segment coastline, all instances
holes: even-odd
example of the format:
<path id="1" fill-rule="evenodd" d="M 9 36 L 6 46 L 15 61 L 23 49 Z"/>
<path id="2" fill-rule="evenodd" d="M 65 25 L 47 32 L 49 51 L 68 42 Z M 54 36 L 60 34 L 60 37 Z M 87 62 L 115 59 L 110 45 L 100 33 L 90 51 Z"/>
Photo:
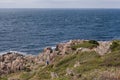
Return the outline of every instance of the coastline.
<path id="1" fill-rule="evenodd" d="M 90 41 L 88 40 L 78 40 L 80 39 L 76 40 L 65 41 L 56 45 L 56 47 L 54 47 L 54 50 L 52 47 L 48 47 L 44 48 L 42 52 L 37 55 L 30 54 L 26 54 L 21 52 L 14 51 L 10 51 L 2 54 L 0 56 L 4 56 L 5 55 L 9 57 L 9 55 L 12 55 L 14 58 L 14 53 L 16 57 L 17 58 L 16 54 L 17 56 L 17 53 L 19 58 L 19 54 L 20 55 L 24 56 L 22 57 L 26 59 L 27 58 L 31 60 L 35 63 L 37 64 L 38 63 L 44 63 L 45 65 L 45 62 L 47 59 L 50 60 L 50 57 L 52 61 L 54 57 L 55 59 L 55 56 L 60 55 L 64 55 L 68 53 L 71 53 L 75 51 L 79 51 L 80 48 L 82 52 L 87 51 L 96 51 L 97 53 L 97 47 L 96 47 L 92 49 L 82 47 L 77 49 L 79 50 L 72 50 L 71 46 L 75 45 L 80 43 L 80 44 L 86 41 Z M 105 46 L 109 46 L 107 47 L 111 46 L 109 44 L 112 42 L 110 41 L 98 41 L 98 43 L 104 45 Z M 103 54 L 107 53 L 108 49 L 107 49 L 104 51 L 103 52 L 102 54 L 98 49 L 98 53 L 102 55 L 105 55 Z M 41 58 L 46 57 L 48 58 L 43 59 Z M 103 48 L 101 49 L 105 50 Z"/>
<path id="2" fill-rule="evenodd" d="M 50 75 L 52 76 L 47 78 L 52 78 L 49 80 L 54 80 L 54 78 L 59 78 L 60 76 L 61 75 L 57 73 L 61 73 L 62 70 L 62 66 L 60 65 L 66 65 L 65 69 L 65 72 L 67 74 L 63 76 L 70 76 L 71 74 L 75 76 L 72 76 L 77 78 L 73 79 L 74 80 L 75 80 L 81 77 L 80 76 L 79 73 L 75 74 L 71 68 L 70 70 L 70 66 L 66 66 L 69 65 L 73 66 L 72 68 L 76 69 L 77 68 L 81 65 L 87 64 L 88 67 L 93 62 L 89 62 L 90 61 L 95 59 L 95 61 L 99 62 L 98 58 L 102 59 L 102 57 L 106 59 L 106 55 L 112 54 L 114 57 L 114 46 L 117 42 L 118 43 L 120 43 L 120 40 L 107 41 L 103 41 L 87 40 L 81 40 L 77 39 L 79 40 L 71 40 L 67 42 L 60 43 L 56 45 L 55 49 L 53 49 L 50 47 L 46 47 L 41 53 L 37 55 L 33 55 L 27 54 L 26 55 L 15 52 L 9 52 L 5 54 L 1 55 L 0 56 L 0 78 L 7 76 L 8 80 L 15 80 L 19 79 L 20 80 L 24 80 L 22 79 L 17 78 L 14 76 L 9 77 L 8 75 L 13 75 L 17 73 L 19 73 L 19 75 L 24 72 L 24 73 L 28 73 L 35 72 L 37 75 L 37 72 L 41 73 L 39 76 L 42 76 L 42 74 L 41 70 L 42 71 L 45 73 L 44 76 Z M 48 74 L 45 72 L 54 69 L 56 70 L 56 68 L 60 69 L 61 71 L 55 72 L 57 71 L 50 71 L 49 74 Z M 95 63 L 90 67 L 94 67 L 94 65 L 98 65 L 97 66 L 101 65 L 105 62 L 102 62 L 102 64 L 100 63 Z M 88 65 L 85 61 L 84 63 L 84 59 L 87 60 L 88 58 Z M 79 58 L 81 61 L 83 58 L 83 62 L 78 62 Z M 45 78 L 40 79 L 39 80 L 43 80 L 47 77 L 43 77 Z M 103 65 L 108 65 L 106 63 Z M 87 69 L 87 67 L 85 66 L 86 68 L 84 69 Z M 118 46 L 119 48 L 120 44 Z M 79 57 L 78 58 L 78 59 L 75 58 Z M 85 68 L 84 67 L 80 67 L 83 68 Z M 113 47 L 113 51 L 112 49 Z M 101 67 L 102 69 L 102 65 Z M 36 76 L 35 74 L 34 76 Z M 115 44 L 114 43 L 115 41 Z M 72 60 L 74 61 L 71 61 Z M 68 63 L 70 64 L 67 64 Z"/>

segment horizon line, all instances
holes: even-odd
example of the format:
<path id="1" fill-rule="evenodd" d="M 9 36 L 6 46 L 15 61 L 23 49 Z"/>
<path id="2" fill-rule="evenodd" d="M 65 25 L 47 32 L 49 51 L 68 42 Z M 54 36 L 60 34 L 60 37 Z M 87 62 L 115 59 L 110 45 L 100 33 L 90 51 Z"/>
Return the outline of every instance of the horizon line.
<path id="1" fill-rule="evenodd" d="M 36 8 L 32 7 L 31 8 L 29 7 L 25 8 L 17 7 L 18 8 L 14 7 L 13 8 L 11 7 L 9 8 L 0 8 L 1 9 L 120 9 L 120 8 L 44 8 L 34 7 Z"/>

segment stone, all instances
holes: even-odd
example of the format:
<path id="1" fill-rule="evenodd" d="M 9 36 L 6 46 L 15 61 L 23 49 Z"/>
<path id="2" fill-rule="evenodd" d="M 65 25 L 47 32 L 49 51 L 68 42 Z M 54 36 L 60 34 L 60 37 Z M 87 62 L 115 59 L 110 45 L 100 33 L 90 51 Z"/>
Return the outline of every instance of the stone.
<path id="1" fill-rule="evenodd" d="M 66 75 L 74 76 L 74 73 L 72 69 L 68 68 L 66 70 Z"/>
<path id="2" fill-rule="evenodd" d="M 93 50 L 97 51 L 95 52 L 98 53 L 101 55 L 105 55 L 103 54 L 108 53 L 110 52 L 110 45 L 113 43 L 110 41 L 99 41 L 99 46 Z"/>
<path id="3" fill-rule="evenodd" d="M 74 68 L 75 68 L 79 66 L 80 66 L 80 62 L 78 61 L 76 61 L 75 65 L 74 63 Z"/>
<path id="4" fill-rule="evenodd" d="M 25 55 L 14 52 L 8 52 L 8 53 L 1 55 L 0 56 L 0 60 L 1 58 L 0 63 L 0 75 L 12 73 L 19 71 L 24 70 L 28 67 L 25 66 L 30 63 L 31 65 L 32 60 L 35 60 L 30 57 L 32 56 L 27 57 L 29 56 L 26 57 Z"/>
<path id="5" fill-rule="evenodd" d="M 47 47 L 44 49 L 44 53 L 49 53 L 47 54 L 52 53 L 52 51 L 53 51 L 51 47 Z"/>
<path id="6" fill-rule="evenodd" d="M 57 73 L 53 72 L 51 72 L 51 77 L 52 79 L 57 78 L 58 78 L 58 77 Z"/>

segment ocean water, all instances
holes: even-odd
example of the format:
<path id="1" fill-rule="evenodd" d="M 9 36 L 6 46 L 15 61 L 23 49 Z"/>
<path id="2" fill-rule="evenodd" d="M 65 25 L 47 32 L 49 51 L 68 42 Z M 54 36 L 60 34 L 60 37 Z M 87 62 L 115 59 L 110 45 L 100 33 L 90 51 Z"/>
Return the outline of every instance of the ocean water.
<path id="1" fill-rule="evenodd" d="M 65 41 L 67 41 L 73 39 L 83 39 L 102 40 L 107 40 L 120 39 L 120 10 L 118 9 L 0 9 L 0 52 L 11 51 L 17 51 L 24 52 L 30 54 L 37 54 L 41 52 L 44 47 L 49 46 L 54 46 L 59 43 Z"/>

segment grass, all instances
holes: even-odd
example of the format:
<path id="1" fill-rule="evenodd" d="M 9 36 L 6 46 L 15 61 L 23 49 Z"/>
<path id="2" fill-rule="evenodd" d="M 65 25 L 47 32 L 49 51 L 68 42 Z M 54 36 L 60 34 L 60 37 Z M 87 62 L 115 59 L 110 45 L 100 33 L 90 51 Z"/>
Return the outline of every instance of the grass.
<path id="1" fill-rule="evenodd" d="M 73 76 L 68 75 L 67 77 L 66 74 L 66 69 L 68 68 L 72 69 L 75 74 L 75 75 L 80 74 L 81 74 L 81 77 L 77 79 L 80 80 L 92 80 L 96 78 L 98 80 L 104 80 L 107 78 L 105 77 L 109 77 L 110 78 L 107 79 L 111 80 L 114 78 L 112 77 L 107 76 L 108 75 L 105 75 L 105 76 L 101 75 L 102 73 L 105 74 L 104 72 L 107 71 L 109 72 L 109 75 L 112 75 L 112 73 L 108 71 L 110 70 L 111 70 L 114 68 L 112 67 L 119 69 L 120 63 L 119 65 L 120 61 L 119 63 L 120 59 L 119 60 L 120 55 L 120 52 L 114 52 L 101 57 L 100 55 L 95 52 L 85 52 L 81 53 L 68 55 L 64 57 L 58 61 L 56 61 L 54 65 L 51 65 L 47 67 L 42 71 L 40 71 L 39 77 L 44 80 L 45 79 L 51 78 L 50 76 L 50 72 L 53 71 L 59 75 L 59 78 L 53 80 L 69 80 L 73 79 Z M 80 66 L 73 68 L 75 67 L 73 67 L 76 61 L 79 61 L 80 62 Z M 99 77 L 103 76 L 105 78 L 103 79 L 102 77 L 102 79 Z M 117 75 L 113 77 L 115 78 L 118 78 Z M 115 69 L 113 71 L 116 75 L 115 71 L 116 73 Z M 92 74 L 87 74 L 90 73 Z M 97 77 L 96 75 L 97 73 Z M 85 75 L 87 76 L 84 76 Z"/>
<path id="2" fill-rule="evenodd" d="M 108 68 L 111 68 L 110 71 L 111 69 L 112 71 L 112 67 L 119 68 L 120 64 L 120 57 L 119 59 L 120 55 L 120 52 L 113 52 L 109 54 L 107 54 L 101 57 L 100 55 L 95 52 L 82 52 L 84 53 L 80 53 L 73 55 L 69 55 L 63 58 L 63 59 L 56 63 L 57 64 L 56 69 L 59 70 L 55 72 L 59 73 L 64 72 L 64 74 L 60 74 L 59 76 L 61 76 L 65 75 L 66 71 L 65 71 L 67 67 L 72 68 L 76 75 L 77 74 L 81 74 L 82 76 L 80 79 L 77 80 L 94 80 L 92 79 L 96 77 L 97 78 L 98 78 L 102 75 L 100 74 L 97 76 L 94 73 L 89 75 L 89 74 L 86 75 L 87 77 L 83 79 L 83 74 L 84 76 L 87 72 L 88 73 L 92 71 L 94 72 L 96 70 L 100 71 L 98 73 L 103 73 L 101 72 L 107 71 Z M 80 66 L 79 66 L 75 68 L 73 67 L 75 62 L 78 61 L 80 62 Z M 111 79 L 111 78 L 112 77 L 108 78 Z"/>
<path id="3" fill-rule="evenodd" d="M 22 80 L 28 80 L 34 76 L 35 74 L 36 73 L 29 72 L 25 72 L 21 74 L 20 77 Z"/>
<path id="4" fill-rule="evenodd" d="M 66 57 L 58 62 L 55 66 L 56 67 L 58 67 L 62 65 L 66 64 L 70 62 L 77 57 L 75 56 L 77 55 L 70 55 Z"/>
<path id="5" fill-rule="evenodd" d="M 107 80 L 105 79 L 112 80 L 120 80 L 120 49 L 120 41 L 113 41 L 113 42 L 110 48 L 112 51 L 111 53 L 101 56 L 97 53 L 93 51 L 94 52 L 81 52 L 70 54 L 63 56 L 60 55 L 55 57 L 54 63 L 47 66 L 43 68 L 41 67 L 39 67 L 35 73 L 27 72 L 23 72 L 25 73 L 20 74 L 20 78 L 23 80 Z M 76 49 L 80 47 L 90 48 L 97 47 L 99 44 L 95 41 L 85 41 L 85 42 L 76 47 L 76 45 L 75 44 L 74 49 Z M 66 72 L 67 68 L 71 69 L 74 73 L 74 75 L 66 75 Z M 55 72 L 59 77 L 54 79 L 51 79 L 51 72 Z M 79 62 L 80 64 L 79 66 L 75 67 L 73 66 L 77 63 L 75 62 Z M 79 74 L 82 76 L 75 78 L 75 75 L 79 75 Z M 8 80 L 5 78 L 0 78 L 0 80 Z"/>
<path id="6" fill-rule="evenodd" d="M 120 80 L 120 68 L 112 67 L 104 67 L 104 68 L 92 70 L 93 71 L 88 72 L 85 74 L 84 74 L 82 78 L 84 78 L 80 80 Z"/>
<path id="7" fill-rule="evenodd" d="M 71 48 L 74 50 L 78 49 L 76 48 L 82 48 L 80 47 L 87 48 L 91 49 L 96 47 L 100 44 L 98 42 L 94 40 L 89 40 L 91 41 L 85 41 L 82 43 L 75 45 L 74 44 Z"/>
<path id="8" fill-rule="evenodd" d="M 79 58 L 77 60 L 81 63 L 79 67 L 75 68 L 75 71 L 78 73 L 82 73 L 82 74 L 87 71 L 91 71 L 90 70 L 98 68 L 100 64 L 102 61 L 100 56 L 95 52 L 85 52 L 78 54 L 77 58 Z"/>
<path id="9" fill-rule="evenodd" d="M 101 64 L 108 67 L 117 66 L 115 67 L 120 67 L 120 51 L 116 51 L 114 52 L 113 52 L 104 56 L 103 57 L 103 64 Z"/>
<path id="10" fill-rule="evenodd" d="M 120 49 L 120 40 L 115 40 L 112 42 L 112 46 L 111 44 L 110 48 L 112 52 L 115 51 L 119 51 Z"/>
<path id="11" fill-rule="evenodd" d="M 7 77 L 0 77 L 0 80 L 8 80 Z"/>
<path id="12" fill-rule="evenodd" d="M 70 78 L 66 77 L 60 77 L 62 78 L 52 79 L 55 80 L 70 80 Z"/>
<path id="13" fill-rule="evenodd" d="M 29 73 L 31 72 L 26 72 L 19 76 L 23 80 L 31 80 L 31 78 L 35 77 L 36 80 L 52 80 L 52 79 L 51 78 L 51 72 L 53 72 L 57 73 L 59 77 L 54 79 L 53 80 L 95 80 L 93 79 L 100 80 L 105 80 L 107 79 L 112 80 L 113 78 L 113 77 L 106 75 L 102 75 L 100 74 L 105 74 L 105 71 L 107 71 L 109 75 L 117 74 L 115 69 L 113 68 L 119 69 L 120 65 L 120 64 L 119 60 L 120 62 L 119 56 L 120 58 L 120 54 L 119 50 L 118 52 L 113 52 L 109 54 L 107 54 L 103 56 L 101 56 L 95 52 L 84 52 L 75 54 L 71 54 L 67 55 L 62 58 L 58 58 L 60 59 L 58 61 L 57 57 L 54 63 L 54 64 L 49 65 L 42 69 L 43 68 L 38 69 L 38 71 L 34 74 Z M 80 74 L 82 76 L 76 79 L 74 79 L 74 75 L 72 76 L 70 75 L 66 75 L 66 69 L 68 68 L 72 70 L 73 70 L 74 74 L 76 75 Z M 76 67 L 74 67 L 74 65 L 76 61 L 80 62 L 80 65 Z M 114 76 L 115 79 L 120 77 L 118 76 L 120 75 L 118 75 Z M 1 78 L 0 80 L 2 80 Z M 4 78 L 3 80 L 5 80 Z"/>

